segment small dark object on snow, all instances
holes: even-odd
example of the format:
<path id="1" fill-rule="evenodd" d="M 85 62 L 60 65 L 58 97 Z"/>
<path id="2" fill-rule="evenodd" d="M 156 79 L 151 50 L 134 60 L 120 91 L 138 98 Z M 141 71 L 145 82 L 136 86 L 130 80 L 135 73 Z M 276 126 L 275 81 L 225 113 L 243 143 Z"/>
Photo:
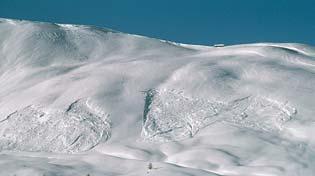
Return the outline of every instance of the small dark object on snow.
<path id="1" fill-rule="evenodd" d="M 149 170 L 153 169 L 153 167 L 152 163 L 149 163 L 148 168 Z"/>

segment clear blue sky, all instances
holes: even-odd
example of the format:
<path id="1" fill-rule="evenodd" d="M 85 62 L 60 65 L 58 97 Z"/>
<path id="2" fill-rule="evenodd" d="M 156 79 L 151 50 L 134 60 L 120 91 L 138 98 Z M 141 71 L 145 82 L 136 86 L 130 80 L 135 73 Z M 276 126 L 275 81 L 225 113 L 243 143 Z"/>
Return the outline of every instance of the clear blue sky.
<path id="1" fill-rule="evenodd" d="M 315 45 L 315 0 L 49 0 L 0 0 L 0 17 L 5 18 L 23 19 L 61 23 L 87 24 L 110 28 L 116 30 L 128 33 L 132 33 L 179 42 L 199 44 L 205 44 L 222 43 L 231 44 L 261 42 L 295 42 Z"/>

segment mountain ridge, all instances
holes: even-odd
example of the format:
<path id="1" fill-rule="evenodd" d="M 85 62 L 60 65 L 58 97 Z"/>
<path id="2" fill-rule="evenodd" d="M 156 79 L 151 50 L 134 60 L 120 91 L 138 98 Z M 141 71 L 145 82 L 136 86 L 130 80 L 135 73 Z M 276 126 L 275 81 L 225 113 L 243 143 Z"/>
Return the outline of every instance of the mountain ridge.
<path id="1" fill-rule="evenodd" d="M 314 132 L 315 80 L 315 48 L 304 44 L 288 43 L 265 43 L 247 44 L 218 47 L 183 44 L 113 31 L 91 26 L 58 24 L 0 19 L 0 159 L 0 175 L 61 175 L 85 174 L 96 175 L 238 175 L 312 175 L 315 171 L 314 151 L 315 139 L 310 135 Z M 153 170 L 147 170 L 148 163 L 153 163 Z"/>

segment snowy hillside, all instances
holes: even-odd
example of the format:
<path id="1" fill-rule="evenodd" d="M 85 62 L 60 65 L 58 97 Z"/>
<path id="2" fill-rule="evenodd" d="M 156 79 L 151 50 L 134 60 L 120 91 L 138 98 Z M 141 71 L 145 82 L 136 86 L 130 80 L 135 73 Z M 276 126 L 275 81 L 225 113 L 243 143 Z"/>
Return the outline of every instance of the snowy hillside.
<path id="1" fill-rule="evenodd" d="M 315 176 L 315 76 L 315 47 L 299 44 L 291 44 L 263 43 L 222 47 L 212 47 L 181 44 L 89 26 L 56 24 L 0 19 L 0 175 L 33 176 L 71 175 L 94 176 L 113 175 L 156 176 L 193 175 L 260 176 L 264 175 L 291 176 Z M 151 161 L 153 168 L 147 169 Z"/>

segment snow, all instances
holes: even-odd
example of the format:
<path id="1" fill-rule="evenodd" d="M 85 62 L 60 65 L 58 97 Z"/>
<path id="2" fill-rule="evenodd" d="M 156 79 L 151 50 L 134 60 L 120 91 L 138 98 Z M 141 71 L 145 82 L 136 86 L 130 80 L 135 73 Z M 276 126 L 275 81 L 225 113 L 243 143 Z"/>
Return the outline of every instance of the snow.
<path id="1" fill-rule="evenodd" d="M 313 136 L 315 111 L 315 48 L 304 44 L 288 43 L 263 43 L 216 47 L 182 44 L 156 39 L 90 26 L 48 23 L 0 19 L 0 175 L 92 175 L 221 175 L 238 176 L 251 175 L 311 176 L 315 174 L 315 140 Z M 152 169 L 147 168 L 152 162 Z"/>
<path id="2" fill-rule="evenodd" d="M 179 140 L 183 138 L 192 137 L 202 128 L 216 122 L 225 122 L 245 128 L 252 128 L 253 130 L 260 131 L 260 130 L 274 133 L 280 130 L 282 130 L 284 123 L 292 119 L 297 112 L 296 109 L 291 107 L 284 103 L 275 102 L 274 100 L 270 100 L 258 97 L 250 97 L 250 96 L 237 99 L 230 102 L 222 102 L 218 101 L 204 100 L 202 98 L 193 98 L 185 96 L 182 92 L 169 92 L 161 91 L 164 93 L 150 90 L 147 94 L 146 103 L 144 115 L 144 124 L 142 134 L 144 138 L 146 138 L 161 141 L 172 141 Z"/>
<path id="3" fill-rule="evenodd" d="M 86 100 L 77 100 L 69 106 L 65 112 L 48 112 L 48 113 L 33 105 L 17 111 L 9 115 L 6 120 L 3 120 L 1 126 L 3 133 L 0 140 L 0 148 L 3 150 L 36 151 L 55 152 L 68 152 L 70 153 L 89 150 L 99 143 L 100 141 L 104 141 L 110 137 L 110 126 L 109 122 L 106 122 L 106 116 L 102 114 L 99 115 L 94 113 L 86 107 Z"/>

